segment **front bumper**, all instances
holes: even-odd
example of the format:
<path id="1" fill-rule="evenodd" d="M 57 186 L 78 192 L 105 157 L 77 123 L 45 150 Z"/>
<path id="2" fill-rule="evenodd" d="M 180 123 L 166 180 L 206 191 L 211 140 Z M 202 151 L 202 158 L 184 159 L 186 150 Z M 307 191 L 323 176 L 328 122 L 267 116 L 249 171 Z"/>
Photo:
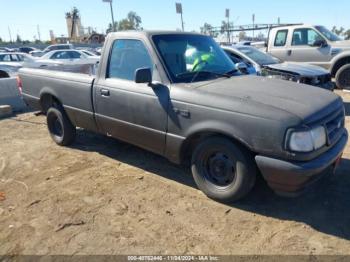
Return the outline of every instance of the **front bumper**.
<path id="1" fill-rule="evenodd" d="M 334 83 L 330 81 L 331 82 L 327 82 L 320 85 L 318 87 L 329 90 L 330 91 L 334 91 L 335 87 Z"/>
<path id="2" fill-rule="evenodd" d="M 310 184 L 321 177 L 330 167 L 334 166 L 337 161 L 341 156 L 348 141 L 348 135 L 347 130 L 335 145 L 322 155 L 315 159 L 307 162 L 294 162 L 283 160 L 257 155 L 255 158 L 257 165 L 268 184 L 276 193 L 286 196 L 296 196 L 303 192 Z"/>

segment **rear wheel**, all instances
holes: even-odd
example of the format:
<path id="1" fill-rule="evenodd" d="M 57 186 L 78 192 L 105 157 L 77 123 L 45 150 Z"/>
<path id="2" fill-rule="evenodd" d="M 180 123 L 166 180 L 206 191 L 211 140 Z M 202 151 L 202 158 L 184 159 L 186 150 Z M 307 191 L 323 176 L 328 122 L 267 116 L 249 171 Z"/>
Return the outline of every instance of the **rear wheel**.
<path id="1" fill-rule="evenodd" d="M 242 198 L 250 192 L 255 183 L 256 177 L 256 170 L 251 155 L 247 151 L 231 142 L 230 140 L 218 137 L 214 137 L 206 140 L 199 144 L 195 149 L 192 156 L 192 161 L 191 168 L 194 179 L 198 187 L 209 197 L 218 201 L 226 203 L 236 201 Z"/>
<path id="2" fill-rule="evenodd" d="M 339 69 L 336 74 L 336 84 L 338 88 L 343 89 L 350 89 L 350 64 L 346 64 Z"/>
<path id="3" fill-rule="evenodd" d="M 68 118 L 64 110 L 61 106 L 56 106 L 58 107 L 52 107 L 48 109 L 47 114 L 47 123 L 50 134 L 55 143 L 62 146 L 67 146 L 73 143 L 75 139 L 76 133 L 76 129 Z"/>

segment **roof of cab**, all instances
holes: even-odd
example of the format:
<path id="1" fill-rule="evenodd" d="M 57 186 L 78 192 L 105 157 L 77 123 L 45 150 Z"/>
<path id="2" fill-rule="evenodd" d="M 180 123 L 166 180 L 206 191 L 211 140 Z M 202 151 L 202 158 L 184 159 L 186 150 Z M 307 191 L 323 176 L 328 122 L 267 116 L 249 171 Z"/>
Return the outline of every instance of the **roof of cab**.
<path id="1" fill-rule="evenodd" d="M 168 31 L 154 30 L 156 31 L 149 30 L 141 31 L 133 30 L 131 31 L 125 31 L 109 33 L 108 37 L 109 35 L 110 37 L 127 36 L 137 36 L 150 37 L 156 35 L 203 35 L 198 33 L 192 32 L 173 31 Z"/>

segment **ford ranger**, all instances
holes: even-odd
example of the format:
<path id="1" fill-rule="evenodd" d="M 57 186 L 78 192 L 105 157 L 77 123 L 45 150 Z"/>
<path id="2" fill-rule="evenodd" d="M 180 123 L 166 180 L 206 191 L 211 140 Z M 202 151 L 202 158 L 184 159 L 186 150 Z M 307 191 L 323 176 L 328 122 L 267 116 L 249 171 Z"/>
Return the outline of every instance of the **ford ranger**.
<path id="1" fill-rule="evenodd" d="M 28 68 L 20 69 L 18 85 L 23 89 L 23 97 L 29 106 L 46 114 L 48 129 L 52 138 L 58 145 L 67 146 L 74 142 L 77 127 L 113 137 L 161 155 L 178 164 L 189 164 L 196 184 L 209 197 L 222 202 L 230 202 L 242 198 L 253 188 L 257 174 L 261 173 L 273 190 L 279 194 L 292 195 L 300 193 L 313 181 L 320 177 L 339 162 L 348 139 L 348 134 L 344 126 L 345 113 L 342 99 L 335 94 L 312 86 L 301 87 L 298 83 L 241 74 L 230 59 L 212 38 L 200 34 L 173 32 L 121 32 L 109 34 L 106 40 L 96 75 Z M 186 62 L 186 51 L 196 49 L 198 58 Z"/>

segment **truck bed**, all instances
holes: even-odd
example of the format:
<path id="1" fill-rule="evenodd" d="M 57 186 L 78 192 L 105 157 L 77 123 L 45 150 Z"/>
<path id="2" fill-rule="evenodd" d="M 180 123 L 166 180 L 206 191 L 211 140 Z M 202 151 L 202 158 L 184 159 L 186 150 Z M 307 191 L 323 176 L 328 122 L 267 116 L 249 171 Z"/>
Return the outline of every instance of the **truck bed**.
<path id="1" fill-rule="evenodd" d="M 73 124 L 77 126 L 88 126 L 92 131 L 96 129 L 94 118 L 94 113 L 92 99 L 92 87 L 95 77 L 93 74 L 82 73 L 81 68 L 65 67 L 65 71 L 57 71 L 58 67 L 46 69 L 23 68 L 19 71 L 19 75 L 22 81 L 23 89 L 23 97 L 27 104 L 37 110 L 43 110 L 40 100 L 45 94 L 53 94 L 59 101 L 63 106 Z M 76 72 L 71 72 L 75 70 Z"/>

